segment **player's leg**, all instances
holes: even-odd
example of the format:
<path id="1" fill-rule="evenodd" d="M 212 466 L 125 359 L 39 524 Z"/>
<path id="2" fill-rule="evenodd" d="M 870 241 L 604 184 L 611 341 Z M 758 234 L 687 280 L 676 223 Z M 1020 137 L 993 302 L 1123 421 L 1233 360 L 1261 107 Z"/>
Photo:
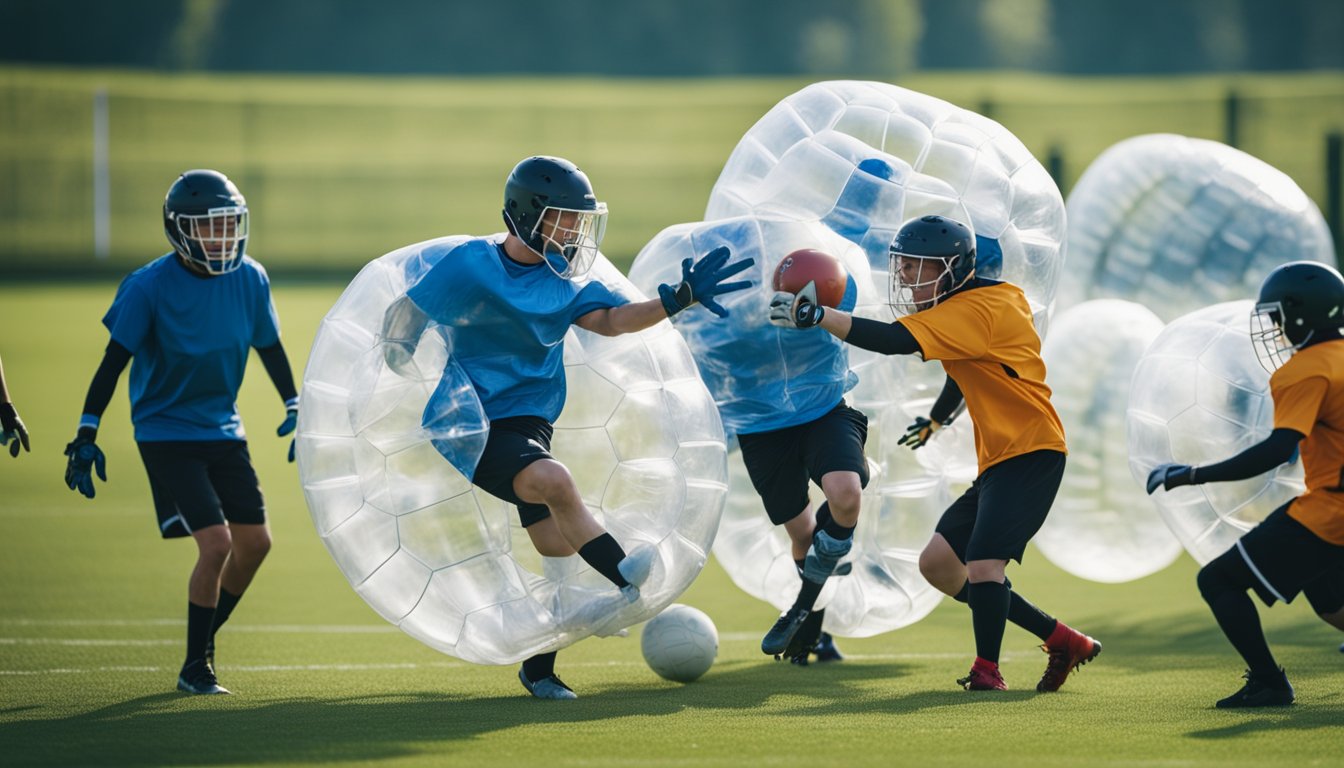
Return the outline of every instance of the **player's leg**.
<path id="1" fill-rule="evenodd" d="M 217 632 L 230 617 L 271 549 L 272 539 L 266 517 L 264 498 L 245 441 L 222 441 L 201 447 L 210 453 L 208 473 L 228 524 L 232 540 L 231 552 L 221 574 L 219 595 L 206 654 L 207 661 L 213 668 Z"/>
<path id="2" fill-rule="evenodd" d="M 1217 702 L 1219 708 L 1236 708 L 1254 706 L 1280 706 L 1292 703 L 1294 696 L 1291 686 L 1268 646 L 1258 613 L 1248 593 L 1257 587 L 1257 579 L 1240 549 L 1235 546 L 1200 569 L 1197 578 L 1197 585 L 1223 633 L 1247 664 L 1246 683 L 1239 691 Z"/>
<path id="3" fill-rule="evenodd" d="M 1324 622 L 1337 629 L 1344 630 L 1344 565 L 1333 569 L 1302 589 L 1313 609 Z M 1340 644 L 1339 650 L 1344 653 L 1344 644 Z"/>
<path id="4" fill-rule="evenodd" d="M 210 483 L 207 458 L 201 455 L 199 442 L 142 442 L 137 444 L 148 474 L 161 535 L 165 538 L 191 537 L 197 546 L 197 559 L 189 578 L 186 649 L 185 660 L 177 682 L 178 689 L 188 693 L 205 694 L 221 694 L 229 692 L 220 686 L 206 655 L 219 596 L 220 578 L 232 547 L 232 539 L 219 499 Z"/>
<path id="5" fill-rule="evenodd" d="M 1285 673 L 1278 665 L 1268 646 L 1258 614 L 1247 592 L 1254 591 L 1268 607 L 1279 601 L 1289 603 L 1309 585 L 1322 606 L 1325 598 L 1317 590 L 1321 579 L 1337 572 L 1344 564 L 1344 548 L 1324 541 L 1288 514 L 1289 502 L 1276 510 L 1226 552 L 1200 570 L 1197 582 L 1201 593 L 1225 635 L 1247 664 L 1246 683 L 1239 691 L 1215 703 L 1220 708 L 1283 706 L 1293 703 L 1294 693 Z"/>
<path id="6" fill-rule="evenodd" d="M 760 433 L 738 434 L 738 441 L 744 466 L 772 524 L 783 527 L 790 540 L 790 553 L 801 581 L 807 551 L 811 547 L 816 518 L 810 504 L 807 472 L 802 453 L 802 442 L 806 434 L 803 425 Z M 790 609 L 780 616 L 762 644 L 763 651 L 779 656 L 810 614 L 811 604 L 796 610 Z M 785 633 L 778 639 L 769 639 L 775 633 Z"/>
<path id="7" fill-rule="evenodd" d="M 638 599 L 638 588 L 649 576 L 655 551 L 652 547 L 637 548 L 630 556 L 589 512 L 569 471 L 549 453 L 553 429 L 543 418 L 526 416 L 500 419 L 492 423 L 487 441 L 472 478 L 473 483 L 495 496 L 518 506 L 525 526 L 530 528 L 533 521 L 549 516 L 554 519 L 555 531 L 591 566 L 618 587 L 631 602 Z"/>
<path id="8" fill-rule="evenodd" d="M 1037 686 L 1037 691 L 1057 691 L 1071 671 L 1100 654 L 1101 644 L 1053 619 L 1012 589 L 1004 571 L 1009 560 L 1021 561 L 1028 543 L 1044 522 L 1055 497 L 1064 469 L 1065 455 L 1055 451 L 1038 451 L 1006 460 L 987 469 L 980 479 L 980 495 L 975 526 L 966 544 L 965 558 L 968 564 L 967 604 L 972 608 L 977 646 L 977 666 L 983 670 L 996 669 L 1006 621 L 1012 620 L 1045 641 L 1044 649 L 1050 655 L 1045 673 Z"/>

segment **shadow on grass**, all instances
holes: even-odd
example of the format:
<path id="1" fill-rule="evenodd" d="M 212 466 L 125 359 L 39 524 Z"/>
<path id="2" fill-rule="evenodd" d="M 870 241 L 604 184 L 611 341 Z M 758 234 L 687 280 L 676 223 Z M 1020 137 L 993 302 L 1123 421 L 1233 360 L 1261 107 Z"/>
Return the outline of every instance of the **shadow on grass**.
<path id="1" fill-rule="evenodd" d="M 1187 735 L 1194 739 L 1217 740 L 1244 737 L 1262 732 L 1309 731 L 1327 729 L 1338 732 L 1344 720 L 1344 704 L 1336 694 L 1333 701 L 1323 705 L 1319 701 L 1306 706 L 1300 703 L 1284 708 L 1269 708 L 1250 710 L 1239 710 L 1217 711 L 1219 715 L 1225 715 L 1228 719 L 1237 721 L 1224 726 L 1193 731 Z"/>
<path id="2" fill-rule="evenodd" d="M 74 715 L 0 724 L 0 739 L 7 763 L 27 765 L 193 765 L 363 762 L 424 754 L 448 759 L 466 754 L 477 737 L 522 725 L 572 724 L 579 733 L 590 723 L 609 724 L 623 717 L 675 714 L 686 710 L 749 709 L 763 705 L 771 696 L 797 694 L 840 709 L 853 694 L 853 686 L 876 677 L 897 679 L 907 673 L 907 666 L 895 663 L 836 665 L 825 676 L 801 674 L 785 665 L 742 662 L 717 666 L 713 675 L 688 687 L 656 682 L 586 689 L 576 702 L 549 702 L 532 699 L 519 688 L 517 696 L 474 697 L 442 691 L 400 692 L 366 696 L 270 700 L 254 704 L 241 697 L 186 697 L 176 693 L 154 694 Z M 519 751 L 528 751 L 526 741 L 519 741 Z"/>
<path id="3" fill-rule="evenodd" d="M 1120 615 L 1100 620 L 1092 618 L 1078 628 L 1100 641 L 1105 651 L 1095 663 L 1142 672 L 1169 669 L 1239 667 L 1242 662 L 1210 613 L 1186 612 L 1138 622 L 1131 617 Z M 1301 613 L 1290 626 L 1272 626 L 1267 634 L 1271 648 L 1277 653 L 1295 650 L 1330 652 L 1337 633 L 1309 611 L 1296 611 L 1301 606 L 1278 606 L 1277 611 Z M 1263 606 L 1257 606 L 1264 618 L 1266 611 Z"/>

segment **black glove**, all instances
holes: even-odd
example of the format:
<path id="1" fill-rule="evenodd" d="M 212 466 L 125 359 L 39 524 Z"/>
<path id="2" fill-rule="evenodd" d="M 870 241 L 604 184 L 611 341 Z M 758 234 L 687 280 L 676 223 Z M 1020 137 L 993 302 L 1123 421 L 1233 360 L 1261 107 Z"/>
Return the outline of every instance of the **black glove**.
<path id="1" fill-rule="evenodd" d="M 8 444 L 13 440 L 9 447 L 10 456 L 17 457 L 21 448 L 25 451 L 31 452 L 28 433 L 23 422 L 19 417 L 13 403 L 0 403 L 0 447 Z"/>
<path id="2" fill-rule="evenodd" d="M 728 317 L 729 311 L 717 303 L 713 297 L 749 288 L 751 281 L 740 281 L 729 283 L 723 281 L 751 267 L 755 259 L 747 258 L 726 266 L 731 253 L 727 246 L 718 246 L 695 263 L 690 257 L 682 261 L 682 282 L 674 287 L 668 284 L 661 284 L 658 289 L 664 309 L 670 317 L 698 302 L 721 318 Z"/>
<path id="3" fill-rule="evenodd" d="M 914 422 L 908 427 L 907 431 L 898 441 L 898 445 L 908 445 L 913 451 L 925 445 L 934 433 L 940 429 L 943 425 L 936 421 L 923 417 L 917 417 Z"/>
<path id="4" fill-rule="evenodd" d="M 75 439 L 67 445 L 64 454 L 69 457 L 65 477 L 68 487 L 91 499 L 95 497 L 95 489 L 92 478 L 92 471 L 96 471 L 99 478 L 106 483 L 105 456 L 95 443 L 96 430 L 90 427 L 81 427 Z"/>
<path id="5" fill-rule="evenodd" d="M 1168 463 L 1157 466 L 1148 476 L 1146 487 L 1147 493 L 1151 495 L 1160 485 L 1169 491 L 1177 487 L 1195 484 L 1195 468 L 1191 465 L 1172 463 Z"/>
<path id="6" fill-rule="evenodd" d="M 298 413 L 298 398 L 296 397 L 286 403 L 287 414 L 285 420 L 277 429 L 277 436 L 282 437 L 291 434 L 296 428 Z M 295 442 L 292 438 L 288 451 L 288 462 L 293 463 L 295 460 Z"/>
<path id="7" fill-rule="evenodd" d="M 812 327 L 818 324 L 824 315 L 824 308 L 817 301 L 815 282 L 810 282 L 797 294 L 782 291 L 774 293 L 769 306 L 769 319 L 772 324 L 783 327 L 790 327 L 803 329 Z"/>

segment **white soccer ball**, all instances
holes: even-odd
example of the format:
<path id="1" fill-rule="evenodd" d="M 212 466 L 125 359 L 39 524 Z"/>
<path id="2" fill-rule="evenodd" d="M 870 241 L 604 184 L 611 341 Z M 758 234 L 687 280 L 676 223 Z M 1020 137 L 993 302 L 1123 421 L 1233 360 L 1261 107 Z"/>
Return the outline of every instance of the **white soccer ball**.
<path id="1" fill-rule="evenodd" d="M 1154 340 L 1136 366 L 1131 385 L 1127 415 L 1130 472 L 1135 483 L 1143 487 L 1150 471 L 1161 463 L 1206 464 L 1223 460 L 1266 438 L 1273 429 L 1273 403 L 1268 386 L 1269 375 L 1258 362 L 1249 335 L 1249 317 L 1254 302 L 1246 300 L 1214 305 L 1173 320 Z M 1219 556 L 1276 508 L 1304 491 L 1302 463 L 1296 461 L 1247 480 L 1157 490 L 1150 499 L 1187 551 L 1202 565 Z"/>
<path id="2" fill-rule="evenodd" d="M 718 650 L 718 632 L 712 621 L 704 612 L 685 604 L 673 604 L 645 624 L 641 636 L 641 651 L 650 668 L 660 676 L 671 681 L 687 683 L 700 678 L 713 664 Z"/>
<path id="3" fill-rule="evenodd" d="M 474 487 L 467 477 L 483 445 L 487 423 L 470 381 L 452 365 L 451 333 L 433 323 L 422 335 L 409 371 L 394 372 L 385 365 L 381 323 L 388 306 L 462 238 L 445 238 L 404 247 L 370 263 L 361 271 L 321 323 L 305 372 L 297 435 L 298 472 L 315 527 L 340 570 L 359 595 L 382 617 L 431 647 L 469 662 L 505 665 L 566 646 L 593 634 L 610 634 L 653 616 L 689 586 L 706 562 L 727 494 L 726 447 L 717 411 L 682 337 L 666 322 L 639 333 L 610 338 L 571 328 L 563 349 L 568 400 L 555 425 L 552 453 L 569 468 L 590 511 L 628 552 L 638 545 L 657 549 L 652 572 L 635 604 L 577 557 L 541 558 L 522 528 L 515 508 Z M 637 301 L 644 297 L 601 255 L 592 276 Z M 431 394 L 444 376 L 454 376 L 456 396 L 426 421 L 423 415 Z M 451 447 L 446 458 L 431 440 Z"/>

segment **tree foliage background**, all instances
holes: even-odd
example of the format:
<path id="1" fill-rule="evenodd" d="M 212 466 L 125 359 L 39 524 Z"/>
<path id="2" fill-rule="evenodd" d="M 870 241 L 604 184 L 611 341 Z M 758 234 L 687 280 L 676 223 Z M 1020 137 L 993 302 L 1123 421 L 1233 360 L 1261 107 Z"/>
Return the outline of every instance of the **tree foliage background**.
<path id="1" fill-rule="evenodd" d="M 0 61 L 127 66 L 174 70 L 456 74 L 466 75 L 540 73 L 675 77 L 731 75 L 823 75 L 888 79 L 920 69 L 1020 69 L 1073 74 L 1127 74 L 1344 68 L 1344 4 L 1338 0 L 828 0 L 677 0 L 673 2 L 622 2 L 618 0 L 516 0 L 506 3 L 430 0 L 174 0 L 6 0 L 0 4 Z"/>

